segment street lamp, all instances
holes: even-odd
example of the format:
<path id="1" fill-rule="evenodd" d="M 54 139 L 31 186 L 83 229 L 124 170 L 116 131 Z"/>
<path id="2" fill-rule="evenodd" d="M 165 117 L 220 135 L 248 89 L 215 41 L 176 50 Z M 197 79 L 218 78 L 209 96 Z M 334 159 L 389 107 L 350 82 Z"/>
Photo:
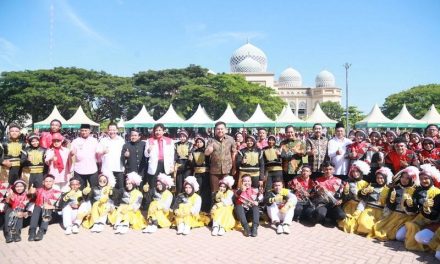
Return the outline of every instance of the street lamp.
<path id="1" fill-rule="evenodd" d="M 349 111 L 348 94 L 348 71 L 351 66 L 351 63 L 346 62 L 343 66 L 345 69 L 346 77 L 345 82 L 346 80 L 346 127 L 346 134 L 348 137 L 349 131 Z"/>

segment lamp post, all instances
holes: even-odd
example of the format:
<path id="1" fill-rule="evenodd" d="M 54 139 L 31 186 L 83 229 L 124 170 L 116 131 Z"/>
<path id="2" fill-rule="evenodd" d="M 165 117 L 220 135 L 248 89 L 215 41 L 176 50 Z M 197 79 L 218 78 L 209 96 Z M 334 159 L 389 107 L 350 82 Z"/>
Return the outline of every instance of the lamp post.
<path id="1" fill-rule="evenodd" d="M 348 92 L 348 71 L 351 66 L 351 63 L 346 62 L 343 66 L 345 69 L 346 77 L 345 82 L 346 80 L 346 135 L 348 136 L 350 130 L 349 125 L 349 109 Z"/>

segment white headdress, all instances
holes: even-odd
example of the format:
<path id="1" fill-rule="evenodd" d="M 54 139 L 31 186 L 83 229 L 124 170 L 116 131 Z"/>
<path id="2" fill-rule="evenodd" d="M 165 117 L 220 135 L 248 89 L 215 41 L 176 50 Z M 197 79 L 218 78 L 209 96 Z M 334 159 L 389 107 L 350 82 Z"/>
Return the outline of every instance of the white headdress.
<path id="1" fill-rule="evenodd" d="M 133 172 L 128 173 L 126 176 L 127 178 L 126 177 L 127 182 L 131 182 L 133 184 L 137 186 L 139 186 L 142 180 L 142 177 L 137 173 L 133 171 Z"/>
<path id="2" fill-rule="evenodd" d="M 232 188 L 233 184 L 234 186 L 235 181 L 233 177 L 228 175 L 229 176 L 225 176 L 221 181 L 220 179 L 220 183 L 223 183 L 229 187 L 227 188 Z"/>
<path id="3" fill-rule="evenodd" d="M 186 176 L 185 183 L 186 183 L 190 184 L 193 188 L 195 193 L 196 192 L 199 190 L 199 185 L 196 178 L 193 176 L 188 176 L 187 178 Z"/>
<path id="4" fill-rule="evenodd" d="M 382 167 L 380 168 L 374 173 L 377 174 L 379 173 L 385 176 L 386 184 L 390 184 L 392 181 L 393 174 L 391 170 L 387 167 Z"/>
<path id="5" fill-rule="evenodd" d="M 116 180 L 114 176 L 112 171 L 107 170 L 103 170 L 100 176 L 102 175 L 106 177 L 108 182 L 108 185 L 113 188 L 116 184 Z M 99 180 L 99 177 L 98 178 Z"/>
<path id="6" fill-rule="evenodd" d="M 167 189 L 174 185 L 174 181 L 172 177 L 163 173 L 160 173 L 158 176 L 157 180 L 161 182 L 163 184 L 164 184 Z"/>

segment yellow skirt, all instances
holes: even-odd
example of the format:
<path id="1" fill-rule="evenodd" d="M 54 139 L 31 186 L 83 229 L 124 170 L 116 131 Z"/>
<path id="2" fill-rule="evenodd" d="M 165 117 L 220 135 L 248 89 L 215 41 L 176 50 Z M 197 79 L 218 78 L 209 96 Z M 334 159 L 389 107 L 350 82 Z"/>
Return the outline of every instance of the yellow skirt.
<path id="1" fill-rule="evenodd" d="M 418 232 L 424 227 L 432 222 L 430 219 L 425 218 L 422 214 L 418 214 L 412 221 L 408 222 L 405 223 L 405 228 L 406 226 L 407 232 L 405 238 L 405 246 L 408 250 L 421 251 L 425 251 L 429 249 L 428 247 L 421 244 L 416 241 L 415 238 L 416 233 Z"/>
<path id="2" fill-rule="evenodd" d="M 344 204 L 343 209 L 346 215 L 345 219 L 338 221 L 338 225 L 344 232 L 349 233 L 355 233 L 356 230 L 358 225 L 357 220 L 360 212 L 356 210 L 358 203 L 357 201 L 351 200 Z"/>
<path id="3" fill-rule="evenodd" d="M 159 227 L 164 228 L 170 227 L 172 223 L 171 224 L 170 212 L 169 210 L 165 211 L 164 209 L 159 209 L 158 206 L 159 205 L 158 201 L 152 201 L 150 205 L 148 211 L 148 218 L 150 218 L 157 221 Z"/>
<path id="4" fill-rule="evenodd" d="M 368 207 L 359 215 L 358 222 L 357 233 L 366 235 L 370 233 L 375 223 L 381 219 L 383 214 L 383 209 L 374 207 Z"/>
<path id="5" fill-rule="evenodd" d="M 113 225 L 114 225 L 119 222 L 122 223 L 122 222 L 129 223 L 130 227 L 135 230 L 141 230 L 146 227 L 146 221 L 139 209 L 134 211 L 133 210 L 129 210 L 129 205 L 127 204 L 122 204 L 108 216 L 109 222 Z"/>
<path id="6" fill-rule="evenodd" d="M 396 240 L 396 234 L 399 228 L 403 226 L 406 222 L 410 221 L 415 218 L 415 215 L 408 215 L 404 213 L 393 211 L 389 216 L 376 222 L 373 227 L 372 230 L 368 236 L 369 237 L 384 241 L 389 240 Z"/>
<path id="7" fill-rule="evenodd" d="M 233 215 L 233 205 L 228 205 L 230 206 L 226 206 L 218 208 L 213 211 L 212 212 L 212 219 L 227 231 L 232 230 L 234 227 L 236 223 L 235 219 Z"/>
<path id="8" fill-rule="evenodd" d="M 434 236 L 428 245 L 430 249 L 432 249 L 434 251 L 440 251 L 440 228 L 436 228 L 438 229 L 436 230 Z"/>
<path id="9" fill-rule="evenodd" d="M 93 227 L 93 226 L 99 218 L 107 214 L 108 214 L 111 209 L 111 205 L 107 203 L 102 203 L 98 201 L 92 205 L 92 206 L 90 214 L 87 215 L 82 223 L 83 227 L 87 228 L 89 229 Z"/>
<path id="10" fill-rule="evenodd" d="M 190 213 L 191 209 L 190 205 L 184 204 L 180 204 L 178 209 L 179 213 L 174 218 L 176 226 L 180 224 L 181 223 L 188 225 L 192 228 L 201 227 L 205 225 L 205 222 L 202 220 L 206 217 L 201 217 L 201 215 L 199 214 L 194 215 Z"/>

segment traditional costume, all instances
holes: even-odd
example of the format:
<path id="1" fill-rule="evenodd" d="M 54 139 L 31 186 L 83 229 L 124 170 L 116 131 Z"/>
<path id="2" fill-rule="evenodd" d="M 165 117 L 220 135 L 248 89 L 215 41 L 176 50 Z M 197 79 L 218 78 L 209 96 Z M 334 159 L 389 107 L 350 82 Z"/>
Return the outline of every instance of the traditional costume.
<path id="1" fill-rule="evenodd" d="M 362 178 L 370 173 L 370 166 L 365 161 L 357 160 L 352 163 L 348 176 L 348 182 L 344 186 L 343 190 L 342 197 L 344 203 L 343 208 L 345 214 L 345 218 L 338 223 L 339 227 L 345 232 L 349 233 L 353 233 L 357 230 L 358 226 L 358 218 L 360 214 L 365 208 L 365 203 L 360 201 L 359 194 L 363 192 L 368 194 L 373 188 Z M 357 172 L 360 175 L 356 175 Z"/>
<path id="2" fill-rule="evenodd" d="M 199 194 L 202 199 L 202 205 L 201 210 L 206 213 L 210 213 L 209 212 L 211 208 L 212 198 L 209 173 L 209 157 L 206 157 L 204 153 L 205 151 L 205 142 L 203 138 L 197 137 L 195 140 L 194 148 L 191 151 L 189 157 L 189 166 L 194 176 L 195 176 L 200 187 Z M 198 141 L 203 142 L 203 147 L 196 147 Z"/>
<path id="3" fill-rule="evenodd" d="M 32 186 L 36 188 L 40 188 L 42 186 L 44 169 L 45 161 L 45 157 L 46 149 L 39 146 L 39 145 L 35 147 L 31 144 L 25 148 L 21 155 L 21 160 L 23 167 L 23 180 L 28 181 L 28 186 Z M 28 141 L 31 143 L 34 139 L 39 141 L 39 137 L 35 134 L 31 134 L 28 138 Z"/>
<path id="4" fill-rule="evenodd" d="M 60 207 L 62 211 L 63 225 L 65 229 L 65 235 L 76 234 L 79 232 L 79 225 L 82 223 L 77 218 L 80 205 L 83 200 L 83 194 L 81 190 L 80 191 L 81 179 L 78 177 L 74 177 L 70 179 L 70 186 L 61 196 L 60 203 Z"/>
<path id="5" fill-rule="evenodd" d="M 302 140 L 294 139 L 286 139 L 280 143 L 281 154 L 280 156 L 282 160 L 283 174 L 283 179 L 285 184 L 292 180 L 297 174 L 303 163 L 303 157 L 306 152 L 306 144 Z"/>
<path id="6" fill-rule="evenodd" d="M 4 217 L 4 221 L 5 225 L 4 229 L 5 231 L 5 237 L 6 243 L 15 242 L 21 241 L 21 230 L 23 226 L 23 218 L 27 217 L 26 207 L 29 201 L 26 190 L 26 183 L 22 180 L 17 180 L 11 188 L 5 200 L 7 207 Z M 22 184 L 23 190 L 24 191 L 18 192 L 16 186 Z"/>
<path id="7" fill-rule="evenodd" d="M 408 198 L 405 204 L 407 210 L 418 214 L 413 220 L 406 222 L 404 226 L 399 229 L 397 233 L 402 235 L 397 237 L 400 240 L 404 239 L 405 247 L 409 250 L 425 251 L 429 248 L 420 243 L 415 239 L 416 233 L 439 218 L 440 214 L 440 189 L 434 186 L 434 182 L 440 182 L 440 173 L 436 168 L 429 164 L 425 164 L 421 166 L 420 176 L 421 182 L 420 186 L 417 186 L 411 198 Z M 423 183 L 423 177 L 429 177 L 429 182 L 427 185 Z"/>
<path id="8" fill-rule="evenodd" d="M 55 185 L 48 187 L 46 187 L 43 181 L 43 186 L 37 189 L 35 193 L 30 193 L 35 202 L 32 214 L 29 231 L 29 241 L 38 241 L 42 240 L 48 228 L 49 223 L 52 219 L 52 215 L 55 209 L 55 206 L 61 195 L 61 191 Z M 49 177 L 54 179 L 54 175 L 46 174 L 45 179 Z"/>
<path id="9" fill-rule="evenodd" d="M 282 188 L 279 190 L 274 188 L 267 193 L 265 198 L 265 202 L 267 206 L 267 212 L 272 224 L 276 227 L 277 234 L 290 234 L 290 225 L 292 221 L 297 200 L 296 196 L 287 188 Z M 280 178 L 277 182 L 281 182 Z"/>
<path id="10" fill-rule="evenodd" d="M 357 233 L 366 235 L 370 233 L 375 223 L 382 218 L 384 208 L 389 191 L 388 184 L 391 184 L 393 175 L 390 169 L 386 167 L 382 167 L 375 171 L 375 182 L 371 183 L 371 188 L 364 188 L 359 194 L 359 198 L 361 199 L 361 203 L 365 203 L 365 208 L 360 214 L 357 221 Z"/>
<path id="11" fill-rule="evenodd" d="M 142 178 L 140 175 L 135 172 L 132 172 L 126 175 L 126 185 L 125 189 L 120 198 L 120 203 L 116 210 L 110 213 L 108 217 L 110 223 L 114 226 L 115 234 L 123 234 L 127 233 L 130 227 L 135 230 L 140 230 L 146 228 L 146 222 L 144 218 L 141 213 L 140 208 L 143 196 L 141 192 L 136 188 L 141 184 Z"/>
<path id="12" fill-rule="evenodd" d="M 59 189 L 63 188 L 69 180 L 71 176 L 72 159 L 71 158 L 69 149 L 60 145 L 59 147 L 52 146 L 52 147 L 46 151 L 45 163 L 48 165 L 48 173 L 54 176 L 54 183 L 57 185 Z M 62 142 L 65 138 L 59 133 L 54 133 L 52 136 L 52 141 L 58 140 Z"/>
<path id="13" fill-rule="evenodd" d="M 275 144 L 271 146 L 267 146 L 262 149 L 263 157 L 265 167 L 266 177 L 267 175 L 266 181 L 265 190 L 268 191 L 272 189 L 272 183 L 279 179 L 283 179 L 283 172 L 281 154 L 281 150 L 277 148 Z M 276 143 L 276 139 L 274 135 L 268 136 L 268 141 L 272 139 Z"/>
<path id="14" fill-rule="evenodd" d="M 243 175 L 247 174 L 251 176 L 252 182 L 252 188 L 259 188 L 259 182 L 264 180 L 264 162 L 262 152 L 261 150 L 257 148 L 256 143 L 256 139 L 252 136 L 247 136 L 246 139 L 247 144 L 248 144 L 246 148 L 240 150 L 237 156 L 237 166 L 239 169 L 239 180 L 238 187 L 241 188 L 241 179 Z M 252 145 L 249 145 L 248 140 L 252 140 Z"/>
<path id="15" fill-rule="evenodd" d="M 89 186 L 83 189 L 83 194 L 86 196 L 85 199 L 87 201 L 82 203 L 79 209 L 80 212 L 88 212 L 85 214 L 82 213 L 78 214 L 78 219 L 83 219 L 84 215 L 86 217 L 82 223 L 84 228 L 93 229 L 90 231 L 99 233 L 102 232 L 107 221 L 107 218 L 110 212 L 111 212 L 115 209 L 115 205 L 114 201 L 118 199 L 118 192 L 114 188 L 116 181 L 112 173 L 108 172 L 105 172 L 98 177 L 98 185 L 92 188 Z"/>
<path id="16" fill-rule="evenodd" d="M 158 175 L 156 187 L 153 192 L 150 192 L 152 196 L 150 199 L 152 200 L 148 209 L 147 220 L 148 226 L 142 231 L 145 233 L 152 233 L 156 232 L 158 227 L 167 228 L 171 226 L 170 215 L 170 209 L 173 199 L 173 195 L 169 189 L 174 185 L 174 181 L 172 177 L 162 173 Z"/>
<path id="17" fill-rule="evenodd" d="M 211 215 L 213 223 L 212 226 L 212 236 L 217 236 L 215 235 L 221 236 L 225 234 L 225 232 L 231 230 L 235 225 L 235 220 L 233 215 L 233 211 L 234 207 L 232 199 L 234 194 L 231 189 L 235 182 L 232 176 L 225 176 L 219 183 L 220 187 L 215 196 L 215 202 L 211 210 Z"/>
<path id="18" fill-rule="evenodd" d="M 414 185 L 418 186 L 419 182 L 419 170 L 415 167 L 409 166 L 396 174 L 393 178 L 393 182 L 389 186 L 389 191 L 386 200 L 386 205 L 384 209 L 382 218 L 376 222 L 368 236 L 369 237 L 375 238 L 383 241 L 396 239 L 396 233 L 407 221 L 411 221 L 415 216 L 414 212 L 409 212 L 405 210 L 404 204 L 407 199 L 411 197 L 415 190 Z M 408 184 L 402 184 L 402 177 L 406 177 L 410 178 Z"/>
<path id="19" fill-rule="evenodd" d="M 181 194 L 182 190 L 183 184 L 185 178 L 190 175 L 189 156 L 190 156 L 193 145 L 192 143 L 188 141 L 188 136 L 189 136 L 187 131 L 182 129 L 179 133 L 180 138 L 185 138 L 185 139 L 174 144 L 175 158 L 175 165 L 177 169 L 176 174 L 176 192 Z M 200 187 L 202 185 L 199 183 Z"/>
<path id="20" fill-rule="evenodd" d="M 8 181 L 10 185 L 14 185 L 12 184 L 21 177 L 21 153 L 25 148 L 25 143 L 18 138 L 14 139 L 10 138 L 3 142 L 0 151 L 0 159 L 1 171 L 0 180 Z M 9 161 L 10 167 L 6 166 L 3 164 L 5 161 Z"/>
<path id="21" fill-rule="evenodd" d="M 197 179 L 193 176 L 189 176 L 185 179 L 184 186 L 184 190 L 187 185 L 191 186 L 192 190 L 190 193 L 185 192 L 181 193 L 177 196 L 175 201 L 173 205 L 174 214 L 175 218 L 175 223 L 177 227 L 177 234 L 189 235 L 191 228 L 199 227 L 204 226 L 204 224 L 200 217 L 201 201 L 201 197 L 196 193 L 199 189 L 199 184 L 198 186 Z"/>

